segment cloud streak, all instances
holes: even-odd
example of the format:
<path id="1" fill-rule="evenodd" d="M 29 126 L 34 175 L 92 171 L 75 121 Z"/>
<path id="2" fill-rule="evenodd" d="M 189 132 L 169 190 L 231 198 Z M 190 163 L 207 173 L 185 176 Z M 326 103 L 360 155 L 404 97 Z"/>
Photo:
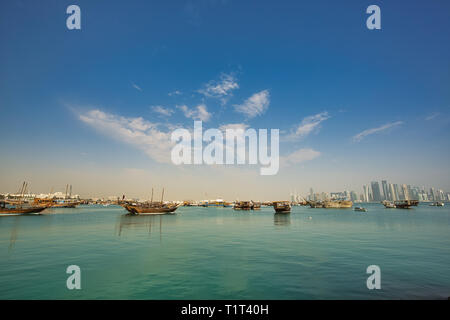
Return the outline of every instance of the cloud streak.
<path id="1" fill-rule="evenodd" d="M 330 118 L 330 115 L 326 111 L 317 114 L 305 117 L 297 127 L 293 130 L 291 132 L 286 138 L 286 140 L 294 140 L 298 139 L 303 138 L 314 132 L 318 132 L 320 130 L 322 122 Z"/>
<path id="2" fill-rule="evenodd" d="M 355 142 L 359 142 L 369 135 L 376 134 L 387 130 L 391 128 L 396 127 L 404 123 L 401 121 L 396 121 L 398 122 L 393 122 L 385 124 L 379 127 L 365 130 L 353 136 L 353 141 Z"/>
<path id="3" fill-rule="evenodd" d="M 171 109 L 163 107 L 164 106 L 153 106 L 152 109 L 154 112 L 158 113 L 163 116 L 167 116 L 168 117 L 172 115 L 174 111 Z"/>
<path id="4" fill-rule="evenodd" d="M 283 165 L 288 165 L 286 166 L 298 164 L 308 161 L 310 161 L 320 156 L 322 154 L 318 151 L 314 150 L 310 148 L 303 148 L 293 152 L 287 156 L 281 157 L 281 161 Z"/>
<path id="5" fill-rule="evenodd" d="M 270 95 L 268 90 L 264 90 L 259 92 L 252 95 L 252 96 L 245 100 L 243 104 L 237 105 L 234 106 L 236 111 L 245 115 L 249 118 L 253 118 L 257 116 L 261 115 L 268 109 L 270 102 Z"/>
<path id="6" fill-rule="evenodd" d="M 104 112 L 98 109 L 94 109 L 79 115 L 79 119 L 103 134 L 116 140 L 129 144 L 146 153 L 149 157 L 158 162 L 163 163 L 170 163 L 170 151 L 173 145 L 170 139 L 171 133 L 161 131 L 158 124 L 152 123 L 145 120 L 141 117 L 131 118 L 124 117 Z"/>
<path id="7" fill-rule="evenodd" d="M 182 93 L 182 92 L 178 90 L 174 90 L 176 91 L 170 92 L 169 91 L 168 96 L 174 96 L 181 95 Z"/>
<path id="8" fill-rule="evenodd" d="M 239 85 L 236 79 L 233 74 L 222 73 L 219 80 L 213 80 L 204 85 L 202 89 L 198 90 L 198 92 L 206 97 L 220 99 L 223 105 L 225 104 L 231 95 L 233 90 L 239 89 Z"/>
<path id="9" fill-rule="evenodd" d="M 207 111 L 207 108 L 205 104 L 201 104 L 196 107 L 192 109 L 189 108 L 185 105 L 177 106 L 177 108 L 181 110 L 184 113 L 185 117 L 190 118 L 194 120 L 200 120 L 205 122 L 209 120 L 211 118 L 212 114 Z"/>
<path id="10" fill-rule="evenodd" d="M 137 84 L 133 83 L 132 84 L 132 85 L 136 90 L 141 91 L 142 91 L 141 86 L 140 88 Z"/>
<path id="11" fill-rule="evenodd" d="M 432 120 L 439 116 L 441 114 L 438 112 L 436 112 L 426 117 L 425 120 L 428 121 Z"/>

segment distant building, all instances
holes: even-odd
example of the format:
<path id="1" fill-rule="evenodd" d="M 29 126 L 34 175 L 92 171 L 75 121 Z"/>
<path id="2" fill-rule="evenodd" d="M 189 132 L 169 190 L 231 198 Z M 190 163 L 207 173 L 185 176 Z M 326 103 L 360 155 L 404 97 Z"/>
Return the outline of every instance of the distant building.
<path id="1" fill-rule="evenodd" d="M 443 191 L 444 190 L 439 190 L 439 194 L 438 192 L 439 197 L 439 201 L 445 201 L 445 195 Z"/>
<path id="2" fill-rule="evenodd" d="M 404 195 L 404 194 L 401 188 L 398 184 L 394 184 L 394 186 L 397 196 L 397 200 L 405 200 Z"/>
<path id="3" fill-rule="evenodd" d="M 404 200 L 410 200 L 409 192 L 406 184 L 403 184 L 402 187 L 403 194 L 404 196 Z"/>
<path id="4" fill-rule="evenodd" d="M 398 195 L 394 186 L 391 182 L 389 185 L 390 192 L 389 193 L 390 196 L 388 200 L 393 201 L 397 201 L 398 199 Z"/>
<path id="5" fill-rule="evenodd" d="M 364 202 L 368 202 L 370 201 L 369 196 L 369 189 L 367 185 L 364 185 L 363 188 L 363 200 Z"/>
<path id="6" fill-rule="evenodd" d="M 379 183 L 375 181 L 373 182 L 371 182 L 371 187 L 372 191 L 373 201 L 377 202 L 381 202 L 382 200 L 382 198 Z"/>
<path id="7" fill-rule="evenodd" d="M 386 180 L 382 180 L 383 199 L 384 200 L 390 200 L 390 193 L 388 184 Z"/>

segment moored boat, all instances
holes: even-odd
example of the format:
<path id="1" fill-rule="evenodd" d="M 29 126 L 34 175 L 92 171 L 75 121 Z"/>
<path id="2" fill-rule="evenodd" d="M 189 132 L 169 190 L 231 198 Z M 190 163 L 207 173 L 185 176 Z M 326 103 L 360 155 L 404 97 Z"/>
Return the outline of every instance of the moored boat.
<path id="1" fill-rule="evenodd" d="M 253 202 L 252 200 L 252 210 L 261 210 L 261 203 L 259 202 Z"/>
<path id="2" fill-rule="evenodd" d="M 37 214 L 41 212 L 47 208 L 46 206 L 25 206 L 21 204 L 12 204 L 12 205 L 5 201 L 0 201 L 0 215 L 12 215 L 33 214 Z"/>
<path id="3" fill-rule="evenodd" d="M 291 209 L 291 206 L 289 201 L 275 201 L 274 203 L 273 201 L 273 206 L 276 213 L 290 213 Z"/>
<path id="4" fill-rule="evenodd" d="M 396 206 L 393 202 L 387 201 L 383 201 L 382 203 L 385 207 L 386 208 L 396 208 Z"/>
<path id="5" fill-rule="evenodd" d="M 253 205 L 251 201 L 237 201 L 233 207 L 234 210 L 252 210 L 252 205 Z"/>
<path id="6" fill-rule="evenodd" d="M 429 205 L 430 206 L 438 206 L 443 207 L 444 205 L 444 203 L 442 202 L 436 201 L 438 202 L 434 202 Z"/>
<path id="7" fill-rule="evenodd" d="M 178 207 L 182 205 L 182 203 L 178 204 L 167 203 L 167 204 L 163 202 L 164 192 L 164 188 L 163 188 L 160 202 L 153 202 L 153 187 L 152 189 L 152 193 L 150 202 L 138 203 L 132 203 L 124 201 L 121 205 L 131 214 L 139 215 L 150 214 L 167 214 L 175 212 Z"/>
<path id="8" fill-rule="evenodd" d="M 173 213 L 178 207 L 178 205 L 165 205 L 167 204 L 157 205 L 149 203 L 145 203 L 143 204 L 124 204 L 123 206 L 129 213 L 134 214 L 162 214 Z"/>
<path id="9" fill-rule="evenodd" d="M 409 208 L 413 205 L 410 200 L 401 200 L 397 201 L 394 201 L 395 208 L 404 209 L 411 209 Z"/>
<path id="10" fill-rule="evenodd" d="M 342 200 L 326 200 L 328 201 L 324 201 L 323 206 L 325 208 L 350 208 L 353 206 L 353 202 L 352 201 Z"/>

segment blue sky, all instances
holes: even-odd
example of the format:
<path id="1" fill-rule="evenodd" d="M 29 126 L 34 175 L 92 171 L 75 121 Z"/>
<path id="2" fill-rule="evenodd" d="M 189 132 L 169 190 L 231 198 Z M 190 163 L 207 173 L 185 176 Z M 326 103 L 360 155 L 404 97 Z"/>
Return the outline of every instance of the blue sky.
<path id="1" fill-rule="evenodd" d="M 30 181 L 36 192 L 45 192 L 52 187 L 62 189 L 66 183 L 72 183 L 79 193 L 104 195 L 122 193 L 141 195 L 141 190 L 156 185 L 170 188 L 174 197 L 200 198 L 209 190 L 209 196 L 237 197 L 282 196 L 295 189 L 305 193 L 311 185 L 316 190 L 330 191 L 348 189 L 360 190 L 362 184 L 374 180 L 388 179 L 394 182 L 438 187 L 450 190 L 449 168 L 450 108 L 450 4 L 446 1 L 218 1 L 25 1 L 13 0 L 0 3 L 0 109 L 3 121 L 0 130 L 3 142 L 0 192 L 16 190 L 22 180 Z M 300 150 L 311 150 L 282 168 L 276 177 L 260 177 L 242 168 L 179 168 L 156 160 L 153 145 L 139 146 L 140 142 L 120 135 L 119 130 L 104 129 L 98 115 L 105 116 L 119 128 L 134 119 L 157 125 L 155 130 L 166 132 L 174 126 L 192 127 L 194 117 L 206 117 L 205 127 L 218 127 L 231 124 L 245 124 L 253 128 L 278 128 L 282 131 L 281 155 L 286 157 Z M 72 3 L 81 7 L 82 30 L 67 30 L 65 10 Z M 382 30 L 366 29 L 366 8 L 373 3 L 381 7 Z M 252 96 L 261 110 L 254 116 L 241 112 Z M 168 179 L 194 185 L 188 192 Z M 294 132 L 301 132 L 290 139 L 282 139 Z M 236 179 L 245 181 L 236 187 Z"/>

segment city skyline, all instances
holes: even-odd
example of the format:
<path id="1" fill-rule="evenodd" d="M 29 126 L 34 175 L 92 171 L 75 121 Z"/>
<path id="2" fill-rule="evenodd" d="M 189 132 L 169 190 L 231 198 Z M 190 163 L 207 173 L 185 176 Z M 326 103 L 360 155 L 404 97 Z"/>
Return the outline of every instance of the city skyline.
<path id="1" fill-rule="evenodd" d="M 202 199 L 206 193 L 212 197 L 277 199 L 288 196 L 295 188 L 305 194 L 310 190 L 359 190 L 364 185 L 383 177 L 413 185 L 428 185 L 450 191 L 449 143 L 450 133 L 450 61 L 450 45 L 446 38 L 450 25 L 445 12 L 429 3 L 394 2 L 382 4 L 382 30 L 368 30 L 365 22 L 367 5 L 354 0 L 345 4 L 328 1 L 301 3 L 260 1 L 256 4 L 230 1 L 176 1 L 169 5 L 162 1 L 108 2 L 107 13 L 104 3 L 79 1 L 83 21 L 81 30 L 67 30 L 66 23 L 68 1 L 53 1 L 50 7 L 31 1 L 0 3 L 0 38 L 8 44 L 0 54 L 0 110 L 5 120 L 0 127 L 2 142 L 0 193 L 14 192 L 23 181 L 28 181 L 32 189 L 43 193 L 64 188 L 66 183 L 72 184 L 77 195 L 104 197 L 123 194 L 146 198 L 152 187 L 166 190 L 168 198 Z M 175 165 L 170 162 L 170 133 L 177 128 L 193 129 L 194 120 L 202 120 L 206 128 L 231 128 L 280 129 L 280 171 L 274 176 L 259 176 L 259 165 L 211 166 Z M 380 184 L 380 196 L 385 191 Z"/>
<path id="2" fill-rule="evenodd" d="M 372 181 L 368 184 L 363 185 L 361 194 L 354 190 L 326 191 L 314 192 L 314 188 L 310 188 L 308 192 L 300 193 L 296 190 L 290 192 L 288 197 L 282 199 L 287 199 L 293 202 L 300 202 L 305 200 L 312 201 L 331 199 L 350 200 L 354 202 L 375 202 L 405 200 L 418 200 L 422 202 L 443 201 L 450 201 L 450 192 L 436 187 L 420 186 L 405 184 L 390 183 L 386 180 L 381 180 L 382 184 L 381 189 L 377 181 Z M 43 192 L 32 192 L 28 182 L 23 182 L 22 189 L 24 196 L 29 197 L 45 198 L 49 197 L 62 198 L 95 199 L 103 199 L 114 200 L 126 196 L 126 194 L 120 194 L 104 196 L 90 195 L 85 195 L 82 197 L 78 194 L 72 192 L 72 185 L 67 184 L 65 188 L 65 192 L 52 189 L 49 193 Z M 191 198 L 183 197 L 166 199 L 171 201 L 190 200 L 207 200 L 220 199 L 224 197 L 212 195 L 211 198 L 206 192 L 203 197 L 197 198 Z M 1 192 L 0 196 L 21 196 L 22 192 Z M 142 197 L 126 197 L 131 199 L 147 200 L 148 196 Z M 151 194 L 162 192 L 162 190 L 156 190 L 152 188 Z M 260 200 L 269 200 L 271 199 L 254 198 Z M 226 200 L 237 200 L 241 198 L 237 197 L 233 199 Z"/>

